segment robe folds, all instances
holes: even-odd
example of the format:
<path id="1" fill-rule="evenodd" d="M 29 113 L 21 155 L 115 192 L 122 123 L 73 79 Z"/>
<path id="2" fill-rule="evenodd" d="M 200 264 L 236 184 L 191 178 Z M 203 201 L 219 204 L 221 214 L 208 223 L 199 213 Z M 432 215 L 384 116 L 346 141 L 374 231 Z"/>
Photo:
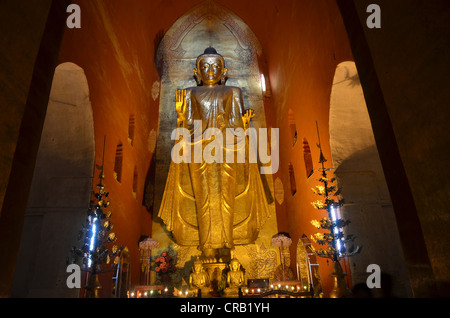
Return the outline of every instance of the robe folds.
<path id="1" fill-rule="evenodd" d="M 200 250 L 222 248 L 232 248 L 236 245 L 253 243 L 269 215 L 269 209 L 257 162 L 250 160 L 250 151 L 255 151 L 250 145 L 249 135 L 232 133 L 244 129 L 244 123 L 242 117 L 244 110 L 242 93 L 239 88 L 228 86 L 202 87 L 186 88 L 186 112 L 182 127 L 189 131 L 188 146 L 190 150 L 190 162 L 171 162 L 161 205 L 158 215 L 164 222 L 168 231 L 172 232 L 174 241 L 181 246 L 199 246 Z M 208 154 L 219 160 L 212 162 L 205 159 Z M 239 151 L 244 151 L 245 160 L 239 159 Z M 215 128 L 216 135 L 212 138 L 208 132 Z M 199 160 L 199 149 L 202 155 Z M 217 135 L 223 136 L 222 141 Z"/>

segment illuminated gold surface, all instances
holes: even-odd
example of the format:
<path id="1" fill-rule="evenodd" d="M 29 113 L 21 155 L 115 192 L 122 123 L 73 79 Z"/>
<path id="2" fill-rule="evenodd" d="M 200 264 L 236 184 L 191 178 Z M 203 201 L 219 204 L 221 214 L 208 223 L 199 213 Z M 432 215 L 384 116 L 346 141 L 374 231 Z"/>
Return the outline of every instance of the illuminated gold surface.
<path id="1" fill-rule="evenodd" d="M 230 269 L 227 274 L 227 286 L 228 286 L 224 291 L 225 296 L 228 297 L 238 297 L 239 295 L 239 288 L 243 287 L 245 284 L 244 272 L 241 268 L 241 265 L 238 259 L 234 258 L 230 261 L 229 269 Z"/>
<path id="2" fill-rule="evenodd" d="M 156 162 L 155 188 L 150 194 L 154 200 L 155 212 L 160 210 L 170 166 L 170 157 L 173 144 L 170 140 L 170 135 L 177 124 L 177 113 L 174 109 L 174 93 L 181 88 L 196 86 L 196 82 L 192 73 L 196 58 L 206 47 L 213 45 L 224 57 L 230 73 L 226 82 L 227 86 L 245 87 L 243 94 L 244 105 L 255 110 L 255 116 L 251 122 L 254 128 L 267 128 L 264 100 L 261 90 L 259 59 L 262 53 L 260 44 L 250 28 L 232 12 L 213 1 L 206 1 L 179 19 L 175 23 L 165 34 L 159 46 L 156 59 L 162 71 L 161 80 L 158 136 L 155 150 Z M 269 203 L 270 215 L 260 230 L 255 243 L 240 245 L 235 241 L 234 256 L 239 259 L 246 274 L 244 279 L 267 278 L 273 279 L 274 272 L 280 260 L 278 248 L 270 246 L 271 238 L 278 231 L 274 197 L 272 175 L 258 175 L 263 182 L 265 195 Z M 192 268 L 192 260 L 203 253 L 194 245 L 184 245 L 178 244 L 163 222 L 155 216 L 152 221 L 152 237 L 162 243 L 157 253 L 172 247 L 176 254 L 176 265 L 178 270 L 172 281 L 179 286 L 187 286 Z M 157 282 L 153 276 L 152 282 Z M 244 205 L 239 201 L 237 205 Z M 187 204 L 195 206 L 192 202 Z M 185 203 L 190 201 L 185 198 Z"/>
<path id="3" fill-rule="evenodd" d="M 190 275 L 189 284 L 191 289 L 198 288 L 196 289 L 201 289 L 206 287 L 209 285 L 210 281 L 208 274 L 204 271 L 202 262 L 198 259 L 194 262 L 193 271 Z"/>
<path id="4" fill-rule="evenodd" d="M 233 259 L 230 263 L 230 270 L 227 274 L 227 283 L 230 288 L 238 288 L 243 286 L 245 281 L 244 278 L 244 273 L 241 269 L 241 265 L 237 259 Z"/>
<path id="5" fill-rule="evenodd" d="M 237 140 L 223 145 L 223 163 L 207 163 L 203 157 L 201 162 L 181 163 L 171 162 L 163 198 L 158 216 L 163 220 L 167 230 L 171 232 L 176 243 L 182 246 L 198 246 L 205 257 L 214 258 L 217 254 L 217 250 L 223 248 L 233 249 L 235 245 L 250 244 L 254 243 L 270 213 L 269 207 L 257 164 L 249 162 L 249 143 L 247 135 L 244 143 L 246 158 L 245 163 L 237 163 Z M 208 128 L 218 128 L 226 135 L 225 128 L 249 128 L 250 118 L 254 116 L 253 111 L 244 112 L 243 98 L 240 88 L 219 85 L 226 73 L 221 57 L 209 55 L 199 60 L 195 73 L 205 85 L 176 91 L 177 126 L 188 129 L 191 135 L 192 161 L 194 161 L 196 129 L 200 128 L 202 133 Z M 211 140 L 201 141 L 202 153 L 206 152 Z M 233 153 L 235 163 L 226 162 L 227 153 Z M 201 128 L 194 124 L 195 120 L 201 120 Z"/>

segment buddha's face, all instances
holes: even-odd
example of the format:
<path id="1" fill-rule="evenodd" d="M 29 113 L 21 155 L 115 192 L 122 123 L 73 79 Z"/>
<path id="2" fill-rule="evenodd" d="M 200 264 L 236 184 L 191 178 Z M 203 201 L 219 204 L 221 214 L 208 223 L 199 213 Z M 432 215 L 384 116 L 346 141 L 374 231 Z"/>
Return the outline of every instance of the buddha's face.
<path id="1" fill-rule="evenodd" d="M 200 77 L 204 85 L 209 86 L 215 86 L 221 81 L 222 77 L 226 75 L 227 69 L 224 68 L 223 62 L 220 58 L 216 57 L 204 57 L 199 61 L 197 67 L 198 67 L 195 71 L 196 75 Z"/>
<path id="2" fill-rule="evenodd" d="M 237 262 L 232 262 L 230 265 L 232 271 L 238 271 L 240 266 L 241 265 Z"/>
<path id="3" fill-rule="evenodd" d="M 202 271 L 202 264 L 200 263 L 195 263 L 194 266 L 194 272 L 199 273 Z"/>

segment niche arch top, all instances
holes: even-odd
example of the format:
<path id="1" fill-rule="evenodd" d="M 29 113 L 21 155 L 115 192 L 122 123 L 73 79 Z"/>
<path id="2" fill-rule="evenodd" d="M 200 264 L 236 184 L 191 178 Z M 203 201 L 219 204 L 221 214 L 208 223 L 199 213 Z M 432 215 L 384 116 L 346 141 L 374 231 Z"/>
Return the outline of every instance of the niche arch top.
<path id="1" fill-rule="evenodd" d="M 264 99 L 261 84 L 260 67 L 258 63 L 262 55 L 262 47 L 255 35 L 242 19 L 228 9 L 212 1 L 205 1 L 185 13 L 171 26 L 162 39 L 158 47 L 155 60 L 161 80 L 158 136 L 156 152 L 157 172 L 155 183 L 165 184 L 170 162 L 172 145 L 171 134 L 176 125 L 175 90 L 197 86 L 193 73 L 197 57 L 202 54 L 207 47 L 212 46 L 224 57 L 228 75 L 225 85 L 238 87 L 242 90 L 245 109 L 252 108 L 255 112 L 255 117 L 251 120 L 254 128 L 267 128 L 264 107 Z M 162 189 L 156 190 L 155 197 L 155 208 L 158 209 L 163 193 Z"/>
<path id="2" fill-rule="evenodd" d="M 195 65 L 196 57 L 203 53 L 205 48 L 212 46 L 224 57 L 230 72 L 231 78 L 236 78 L 241 70 L 237 62 L 248 62 L 257 56 L 262 54 L 261 46 L 255 35 L 245 23 L 239 17 L 229 10 L 213 1 L 205 1 L 189 11 L 177 20 L 167 32 L 158 47 L 156 58 L 156 62 L 159 70 L 174 70 L 174 66 L 184 61 L 188 62 L 190 66 Z M 196 82 L 192 82 L 193 87 Z"/>
<path id="3" fill-rule="evenodd" d="M 66 62 L 58 65 L 55 69 L 54 80 L 53 79 L 50 95 L 50 101 L 54 101 L 72 105 L 72 106 L 83 107 L 85 101 L 89 101 L 89 88 L 87 79 L 83 69 L 79 66 L 71 62 Z"/>

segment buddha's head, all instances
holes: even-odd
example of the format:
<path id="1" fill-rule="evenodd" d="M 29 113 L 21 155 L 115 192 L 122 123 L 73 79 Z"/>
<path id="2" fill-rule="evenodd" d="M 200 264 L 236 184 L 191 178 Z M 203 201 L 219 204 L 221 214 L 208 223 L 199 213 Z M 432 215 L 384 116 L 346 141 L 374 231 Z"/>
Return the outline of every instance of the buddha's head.
<path id="1" fill-rule="evenodd" d="M 201 260 L 197 259 L 194 262 L 193 269 L 195 273 L 199 273 L 203 271 L 203 262 L 202 264 Z"/>
<path id="2" fill-rule="evenodd" d="M 199 86 L 202 82 L 206 86 L 215 86 L 219 84 L 224 84 L 228 70 L 225 68 L 225 64 L 224 59 L 214 48 L 210 47 L 205 49 L 204 53 L 197 58 L 196 65 L 197 66 L 193 71 Z"/>
<path id="3" fill-rule="evenodd" d="M 230 261 L 230 267 L 231 271 L 239 271 L 240 269 L 241 264 L 240 263 L 238 259 L 234 258 Z"/>

